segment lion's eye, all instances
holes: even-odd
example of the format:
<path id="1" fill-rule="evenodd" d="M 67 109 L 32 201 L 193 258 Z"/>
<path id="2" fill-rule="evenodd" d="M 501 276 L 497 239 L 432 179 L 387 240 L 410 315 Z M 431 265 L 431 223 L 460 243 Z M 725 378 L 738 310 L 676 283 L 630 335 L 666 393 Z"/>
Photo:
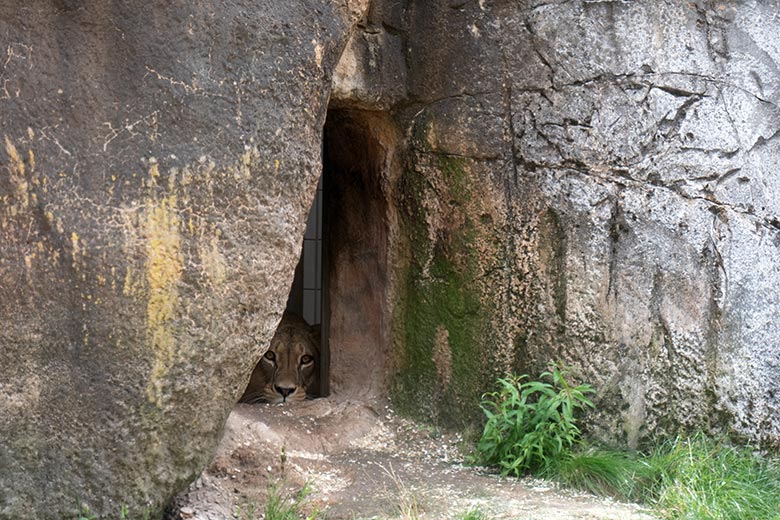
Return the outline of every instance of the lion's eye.
<path id="1" fill-rule="evenodd" d="M 274 352 L 271 351 L 267 351 L 264 356 L 267 360 L 274 361 L 275 361 L 275 356 Z"/>
<path id="2" fill-rule="evenodd" d="M 303 355 L 301 359 L 301 364 L 304 365 L 313 362 L 313 357 L 309 355 Z"/>

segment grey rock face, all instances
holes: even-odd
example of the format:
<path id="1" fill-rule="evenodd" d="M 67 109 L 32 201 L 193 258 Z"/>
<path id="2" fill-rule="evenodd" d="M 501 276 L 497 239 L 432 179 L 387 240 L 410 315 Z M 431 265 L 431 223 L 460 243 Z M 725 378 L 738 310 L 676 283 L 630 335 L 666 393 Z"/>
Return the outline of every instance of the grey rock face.
<path id="1" fill-rule="evenodd" d="M 535 170 L 531 178 L 560 224 L 561 249 L 566 300 L 559 308 L 560 325 L 565 328 L 563 357 L 580 365 L 605 391 L 605 405 L 612 409 L 627 405 L 620 420 L 610 426 L 610 432 L 624 430 L 627 442 L 633 445 L 647 433 L 670 433 L 678 428 L 728 428 L 754 439 L 776 442 L 780 437 L 780 423 L 771 420 L 780 403 L 773 395 L 780 378 L 773 346 L 780 340 L 780 330 L 770 317 L 778 308 L 775 296 L 780 280 L 774 188 L 778 181 L 775 159 L 780 151 L 777 59 L 774 39 L 767 36 L 775 6 L 748 3 L 737 9 L 702 5 L 640 3 L 595 5 L 583 3 L 535 8 L 504 21 L 521 21 L 529 34 L 528 42 L 549 71 L 542 83 L 512 89 L 518 160 Z"/>
<path id="2" fill-rule="evenodd" d="M 0 518 L 63 518 L 82 505 L 101 515 L 118 516 L 121 505 L 128 506 L 132 518 L 159 511 L 169 498 L 194 478 L 209 459 L 225 419 L 279 320 L 299 251 L 305 216 L 320 169 L 321 136 L 333 68 L 356 18 L 365 5 L 312 0 L 296 2 L 144 2 L 0 2 L 0 126 L 0 317 Z"/>
<path id="3" fill-rule="evenodd" d="M 502 200 L 502 209 L 487 211 L 491 219 L 473 219 L 473 225 L 490 235 L 500 228 L 502 260 L 489 256 L 477 267 L 472 287 L 482 302 L 483 363 L 504 370 L 539 372 L 549 360 L 562 360 L 599 389 L 598 411 L 589 416 L 589 430 L 605 438 L 635 445 L 648 437 L 686 429 L 726 430 L 774 445 L 780 440 L 779 358 L 780 330 L 777 321 L 780 268 L 778 205 L 780 142 L 780 87 L 777 2 L 747 2 L 737 6 L 695 2 L 484 2 L 413 2 L 407 11 L 408 85 L 412 105 L 399 118 L 411 137 L 410 171 L 441 157 L 462 162 L 473 189 L 488 201 Z M 431 186 L 447 178 L 446 168 L 423 168 Z M 434 237 L 448 226 L 435 222 L 429 235 Z M 419 266 L 435 258 L 432 253 L 418 257 Z M 431 333 L 427 346 L 433 351 L 437 340 Z"/>

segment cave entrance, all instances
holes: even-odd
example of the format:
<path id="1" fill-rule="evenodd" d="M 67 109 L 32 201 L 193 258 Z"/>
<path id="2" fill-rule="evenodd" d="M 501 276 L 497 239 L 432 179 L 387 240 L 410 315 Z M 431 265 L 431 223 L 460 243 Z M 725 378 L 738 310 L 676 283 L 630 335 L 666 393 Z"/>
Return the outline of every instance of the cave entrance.
<path id="1" fill-rule="evenodd" d="M 304 240 L 300 288 L 303 310 L 322 322 L 321 369 L 321 395 L 332 394 L 337 397 L 378 397 L 386 394 L 386 368 L 389 349 L 390 325 L 388 286 L 388 210 L 389 177 L 395 140 L 389 117 L 381 113 L 332 108 L 328 113 L 323 133 L 323 171 Z M 307 294 L 320 303 L 319 312 L 315 303 L 307 312 Z M 319 268 L 319 278 L 307 275 L 307 266 Z M 321 280 L 319 286 L 307 285 L 308 278 Z M 319 254 L 317 262 L 307 258 L 314 253 Z"/>
<path id="2" fill-rule="evenodd" d="M 392 186 L 391 175 L 395 161 L 396 135 L 388 114 L 346 109 L 333 109 L 328 112 L 323 132 L 323 169 L 309 213 L 300 256 L 286 305 L 286 312 L 300 317 L 310 325 L 320 327 L 319 387 L 312 393 L 320 397 L 331 395 L 343 398 L 377 398 L 386 397 L 391 315 L 388 267 L 391 206 L 387 198 Z M 252 402 L 251 382 L 242 399 Z"/>
<path id="3" fill-rule="evenodd" d="M 203 486 L 192 491 L 190 496 L 199 497 L 212 492 L 221 497 L 228 486 L 237 492 L 228 494 L 232 498 L 258 496 L 260 482 L 284 474 L 286 479 L 302 485 L 310 479 L 310 473 L 301 469 L 311 462 L 325 460 L 318 455 L 344 453 L 378 432 L 390 431 L 382 422 L 388 420 L 388 413 L 379 413 L 387 395 L 391 354 L 391 305 L 394 300 L 392 266 L 396 264 L 393 248 L 396 239 L 393 188 L 401 171 L 397 132 L 389 114 L 349 109 L 331 109 L 328 113 L 323 134 L 323 169 L 303 240 L 299 262 L 288 299 L 288 310 L 314 323 L 321 323 L 322 351 L 320 395 L 328 397 L 276 406 L 243 404 L 238 406 L 228 417 L 213 463 L 204 471 Z"/>

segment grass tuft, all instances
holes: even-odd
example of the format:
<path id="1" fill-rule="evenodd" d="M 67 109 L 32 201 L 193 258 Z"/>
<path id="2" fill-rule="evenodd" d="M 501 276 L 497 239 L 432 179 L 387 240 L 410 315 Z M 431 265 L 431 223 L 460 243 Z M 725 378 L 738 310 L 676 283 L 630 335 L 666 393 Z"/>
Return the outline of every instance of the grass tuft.
<path id="1" fill-rule="evenodd" d="M 306 508 L 308 498 L 311 492 L 311 487 L 307 482 L 297 493 L 285 488 L 284 481 L 280 480 L 279 482 L 269 483 L 268 494 L 263 510 L 263 516 L 259 515 L 259 508 L 256 503 L 250 502 L 237 509 L 236 516 L 241 520 L 254 520 L 262 518 L 264 520 L 316 520 L 322 518 L 320 512 L 316 510 L 307 516 L 302 510 Z"/>
<path id="2" fill-rule="evenodd" d="M 550 463 L 538 472 L 538 476 L 560 482 L 566 486 L 590 492 L 598 495 L 609 496 L 627 500 L 641 500 L 646 487 L 655 480 L 656 475 L 652 467 L 642 460 L 626 452 L 591 447 L 572 452 Z"/>
<path id="3" fill-rule="evenodd" d="M 300 511 L 311 491 L 311 486 L 307 483 L 297 493 L 285 492 L 281 484 L 272 484 L 269 488 L 269 494 L 264 509 L 264 520 L 298 520 L 301 518 L 308 520 L 313 520 L 319 517 L 319 512 L 317 511 L 308 516 L 304 516 Z"/>
<path id="4" fill-rule="evenodd" d="M 725 520 L 763 519 L 780 520 L 780 461 L 764 458 L 745 447 L 736 447 L 723 440 L 711 440 L 700 434 L 695 436 L 666 443 L 653 452 L 648 458 L 648 463 L 658 475 L 657 483 L 650 491 L 648 498 L 655 506 L 660 516 L 667 519 L 702 519 Z"/>
<path id="5" fill-rule="evenodd" d="M 458 516 L 456 520 L 491 520 L 490 516 L 478 509 L 473 509 Z"/>

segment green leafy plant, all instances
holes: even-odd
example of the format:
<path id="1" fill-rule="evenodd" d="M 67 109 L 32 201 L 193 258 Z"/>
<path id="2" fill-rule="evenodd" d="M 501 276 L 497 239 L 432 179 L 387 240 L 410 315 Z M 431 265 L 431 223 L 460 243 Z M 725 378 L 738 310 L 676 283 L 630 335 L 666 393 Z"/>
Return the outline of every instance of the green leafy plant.
<path id="1" fill-rule="evenodd" d="M 577 412 L 594 406 L 587 396 L 595 392 L 589 384 L 571 386 L 566 379 L 567 372 L 554 364 L 549 371 L 541 374 L 540 381 L 530 381 L 527 376 L 514 376 L 498 380 L 500 390 L 486 394 L 481 407 L 487 418 L 482 436 L 477 444 L 477 462 L 501 468 L 503 474 L 519 475 L 528 472 L 598 494 L 639 501 L 653 508 L 657 517 L 669 520 L 780 520 L 780 460 L 774 457 L 762 456 L 748 447 L 733 446 L 727 439 L 716 440 L 700 434 L 667 441 L 646 454 L 592 447 L 581 441 L 576 419 Z"/>
<path id="2" fill-rule="evenodd" d="M 500 390 L 486 394 L 481 407 L 487 419 L 482 435 L 477 444 L 477 459 L 482 464 L 500 467 L 503 475 L 519 476 L 528 471 L 537 471 L 568 455 L 573 444 L 579 440 L 580 432 L 575 415 L 578 411 L 595 406 L 586 395 L 596 393 L 589 384 L 570 385 L 566 379 L 567 371 L 554 363 L 549 370 L 540 375 L 539 381 L 531 381 L 524 375 L 498 379 Z"/>

